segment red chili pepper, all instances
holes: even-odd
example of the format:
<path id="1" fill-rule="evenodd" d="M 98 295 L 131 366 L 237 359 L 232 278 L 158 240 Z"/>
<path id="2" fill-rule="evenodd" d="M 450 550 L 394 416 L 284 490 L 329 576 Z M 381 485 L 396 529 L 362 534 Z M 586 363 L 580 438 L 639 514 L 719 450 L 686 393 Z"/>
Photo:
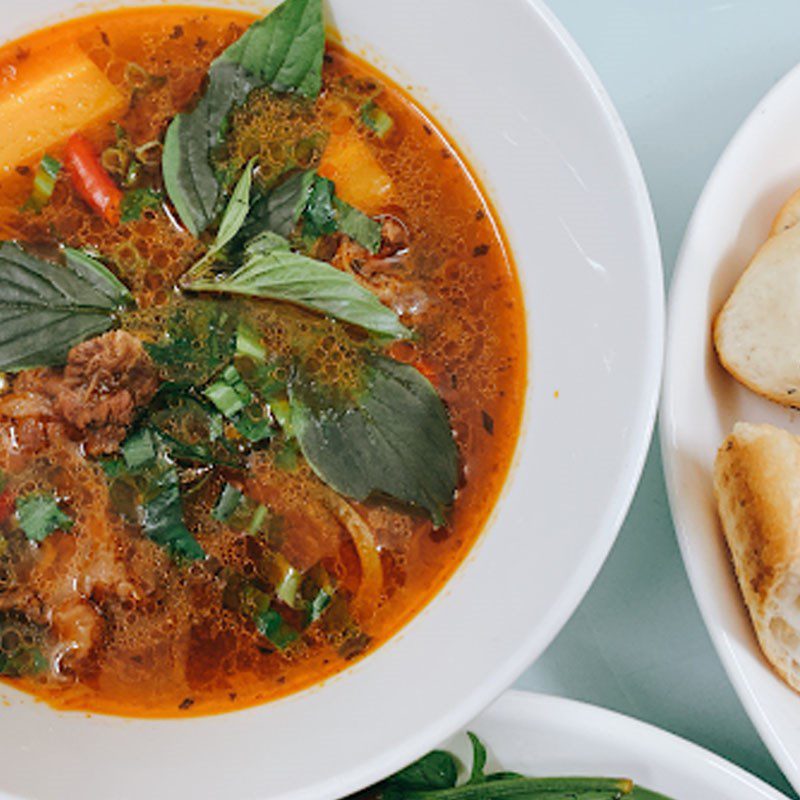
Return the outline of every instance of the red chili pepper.
<path id="1" fill-rule="evenodd" d="M 0 525 L 7 520 L 15 510 L 14 495 L 9 489 L 0 493 Z"/>
<path id="2" fill-rule="evenodd" d="M 92 144 L 83 135 L 75 134 L 68 141 L 65 153 L 65 160 L 73 186 L 81 197 L 108 222 L 114 225 L 119 224 L 123 194 L 103 166 Z"/>

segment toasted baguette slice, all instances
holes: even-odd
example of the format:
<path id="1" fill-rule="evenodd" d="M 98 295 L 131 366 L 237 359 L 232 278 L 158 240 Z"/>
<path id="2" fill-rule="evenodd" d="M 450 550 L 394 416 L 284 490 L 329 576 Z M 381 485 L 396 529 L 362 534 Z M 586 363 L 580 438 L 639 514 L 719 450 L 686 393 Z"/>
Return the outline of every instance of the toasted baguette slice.
<path id="1" fill-rule="evenodd" d="M 716 319 L 714 327 L 714 341 L 721 363 L 739 381 L 754 391 L 776 402 L 789 406 L 800 405 L 800 224 L 768 239 L 761 247 L 740 279 Z"/>
<path id="2" fill-rule="evenodd" d="M 798 189 L 788 200 L 779 211 L 773 222 L 770 234 L 772 236 L 776 235 L 796 225 L 800 220 L 800 189 Z"/>
<path id="3" fill-rule="evenodd" d="M 800 438 L 773 426 L 738 423 L 718 452 L 714 474 L 714 481 L 719 513 L 739 584 L 763 652 L 780 676 L 795 690 L 800 691 Z"/>

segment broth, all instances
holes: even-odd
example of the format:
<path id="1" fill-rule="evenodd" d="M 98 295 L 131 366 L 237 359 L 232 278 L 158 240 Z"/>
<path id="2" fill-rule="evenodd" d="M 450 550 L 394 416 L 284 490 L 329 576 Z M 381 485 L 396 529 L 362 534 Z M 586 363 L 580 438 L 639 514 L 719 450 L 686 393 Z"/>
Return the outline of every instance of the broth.
<path id="1" fill-rule="evenodd" d="M 327 42 L 323 91 L 313 107 L 270 95 L 254 98 L 234 114 L 224 157 L 240 166 L 255 154 L 264 180 L 289 160 L 333 180 L 343 199 L 383 222 L 382 254 L 369 258 L 347 242 L 318 240 L 313 255 L 350 273 L 399 314 L 418 336 L 389 346 L 391 358 L 413 365 L 428 378 L 447 407 L 459 454 L 459 489 L 444 526 L 436 527 L 429 515 L 387 499 L 345 500 L 325 484 L 283 434 L 246 454 L 246 468 L 180 471 L 186 524 L 206 555 L 187 564 L 144 536 L 135 514 L 123 512 L 131 482 L 108 476 L 112 456 L 94 457 L 85 441 L 44 413 L 32 420 L 16 409 L 59 370 L 10 375 L 0 402 L 0 464 L 15 498 L 51 492 L 73 524 L 33 544 L 18 530 L 19 510 L 1 523 L 0 606 L 12 656 L 21 637 L 57 639 L 46 652 L 49 668 L 7 679 L 58 708 L 152 717 L 218 713 L 263 703 L 320 682 L 388 640 L 435 596 L 474 545 L 502 490 L 518 437 L 525 384 L 525 320 L 520 288 L 498 221 L 463 159 L 434 121 L 399 87 L 339 45 Z M 214 345 L 214 315 L 245 316 L 257 329 L 272 359 L 288 359 L 339 387 L 358 381 L 357 355 L 365 334 L 297 306 L 267 300 L 186 297 L 174 287 L 209 244 L 180 227 L 169 204 L 154 204 L 133 221 L 111 224 L 86 205 L 62 170 L 51 199 L 38 213 L 23 210 L 40 154 L 6 171 L 0 190 L 1 238 L 23 242 L 46 256 L 57 245 L 91 249 L 130 289 L 139 307 L 122 317 L 122 329 L 152 346 L 189 315 L 204 329 L 190 353 L 202 360 Z M 239 12 L 181 7 L 124 10 L 78 19 L 9 44 L 0 53 L 0 101 L 22 80 L 77 46 L 125 99 L 120 109 L 82 129 L 99 153 L 115 149 L 122 132 L 132 147 L 162 141 L 168 124 L 200 91 L 212 59 L 237 39 L 255 18 Z M 285 649 L 268 640 L 243 610 L 251 582 L 266 581 L 265 562 L 315 579 L 314 592 L 331 582 L 331 607 Z M 255 535 L 214 518 L 213 510 L 227 481 L 270 518 Z M 393 125 L 383 138 L 353 123 L 353 106 L 364 108 L 374 97 Z M 351 527 L 367 524 L 376 550 L 366 556 Z M 366 588 L 367 558 L 377 559 L 378 584 Z M 347 146 L 357 151 L 354 161 L 335 157 Z M 147 185 L 160 189 L 158 170 L 151 170 Z M 47 151 L 63 159 L 63 142 Z M 283 618 L 300 626 L 290 607 Z"/>

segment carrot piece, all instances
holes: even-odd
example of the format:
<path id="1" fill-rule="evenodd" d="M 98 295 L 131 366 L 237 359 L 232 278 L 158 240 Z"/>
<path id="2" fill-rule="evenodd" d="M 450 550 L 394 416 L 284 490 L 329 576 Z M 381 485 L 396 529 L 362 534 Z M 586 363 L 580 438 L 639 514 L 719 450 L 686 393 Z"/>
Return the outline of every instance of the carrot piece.
<path id="1" fill-rule="evenodd" d="M 343 200 L 368 214 L 376 213 L 382 206 L 391 201 L 393 190 L 392 181 L 375 156 L 366 140 L 351 123 L 342 133 L 334 131 L 330 138 L 318 170 L 319 174 L 334 181 L 337 194 Z"/>
<path id="2" fill-rule="evenodd" d="M 24 62 L 0 65 L 0 169 L 0 175 L 9 174 L 18 166 L 31 164 L 46 151 L 55 149 L 74 132 L 92 127 L 122 112 L 128 99 L 77 44 L 64 44 L 33 55 Z"/>
<path id="3" fill-rule="evenodd" d="M 81 197 L 108 222 L 115 225 L 119 223 L 123 194 L 103 166 L 92 144 L 82 135 L 74 134 L 67 143 L 65 154 L 65 162 L 74 187 Z"/>

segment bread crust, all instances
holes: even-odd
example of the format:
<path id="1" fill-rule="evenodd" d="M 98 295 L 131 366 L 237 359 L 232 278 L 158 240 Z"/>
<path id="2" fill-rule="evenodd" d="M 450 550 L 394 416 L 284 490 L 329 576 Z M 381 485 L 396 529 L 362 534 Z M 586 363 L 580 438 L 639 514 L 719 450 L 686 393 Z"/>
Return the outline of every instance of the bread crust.
<path id="1" fill-rule="evenodd" d="M 739 584 L 762 650 L 778 674 L 795 690 L 800 691 L 800 623 L 797 608 L 800 601 L 800 438 L 773 426 L 738 423 L 720 448 L 715 462 L 714 485 L 721 522 Z"/>

